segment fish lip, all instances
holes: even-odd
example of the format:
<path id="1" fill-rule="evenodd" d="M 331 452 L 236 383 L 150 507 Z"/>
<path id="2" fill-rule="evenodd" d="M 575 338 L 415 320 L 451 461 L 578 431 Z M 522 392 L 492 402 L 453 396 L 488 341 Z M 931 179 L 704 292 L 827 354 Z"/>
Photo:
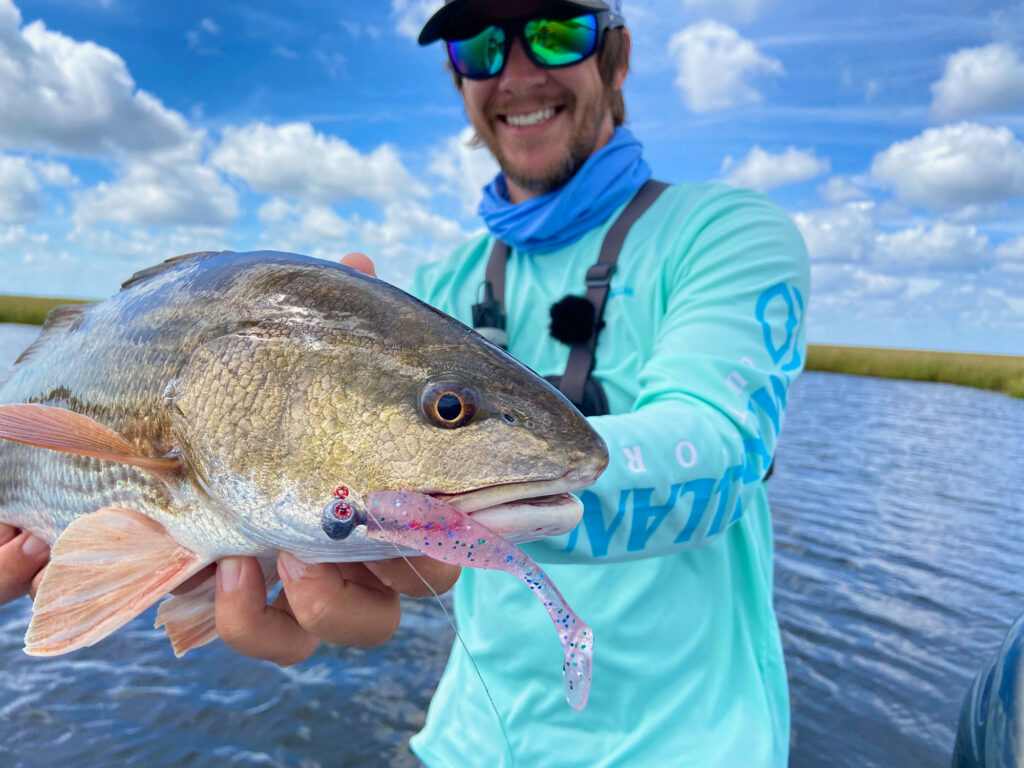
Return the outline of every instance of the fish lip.
<path id="1" fill-rule="evenodd" d="M 603 469 L 603 465 L 595 470 L 570 469 L 557 478 L 494 485 L 454 494 L 432 493 L 427 494 L 493 530 L 514 543 L 522 543 L 546 536 L 556 536 L 569 532 L 579 523 L 583 513 L 583 503 L 570 492 L 591 486 Z"/>
<path id="2" fill-rule="evenodd" d="M 567 533 L 575 528 L 582 518 L 584 504 L 575 496 L 567 492 L 538 497 L 532 497 L 487 507 L 468 514 L 470 518 L 499 534 L 513 543 L 522 543 L 548 536 L 555 536 Z"/>
<path id="3" fill-rule="evenodd" d="M 454 494 L 447 494 L 429 491 L 425 493 L 464 514 L 470 514 L 512 502 L 526 502 L 533 499 L 542 504 L 544 499 L 588 487 L 593 484 L 600 472 L 588 472 L 574 467 L 558 478 L 492 485 Z"/>

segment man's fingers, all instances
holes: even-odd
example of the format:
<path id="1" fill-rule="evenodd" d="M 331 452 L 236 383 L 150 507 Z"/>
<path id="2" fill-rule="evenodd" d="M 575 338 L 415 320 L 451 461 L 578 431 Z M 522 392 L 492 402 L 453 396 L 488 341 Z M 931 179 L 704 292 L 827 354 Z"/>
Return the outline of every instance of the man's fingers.
<path id="1" fill-rule="evenodd" d="M 282 551 L 278 560 L 279 571 L 290 606 L 299 624 L 314 635 L 330 643 L 362 647 L 378 646 L 392 636 L 398 625 L 401 613 L 398 593 L 386 587 L 360 563 L 307 564 Z"/>
<path id="2" fill-rule="evenodd" d="M 365 563 L 368 569 L 381 580 L 383 584 L 403 594 L 416 598 L 445 593 L 453 587 L 462 571 L 458 566 L 450 565 L 426 556 L 404 559 L 399 558 L 390 560 L 374 561 Z"/>
<path id="3" fill-rule="evenodd" d="M 4 524 L 0 533 L 0 561 L 0 606 L 28 593 L 33 580 L 45 565 L 49 557 L 49 545 L 43 540 L 27 532 L 19 532 Z"/>
<path id="4" fill-rule="evenodd" d="M 301 627 L 292 615 L 276 606 L 268 606 L 264 577 L 257 561 L 252 558 L 231 557 L 220 560 L 217 570 L 217 588 L 215 608 L 217 630 L 224 642 L 235 651 L 249 657 L 268 660 L 282 666 L 290 666 L 306 659 L 314 652 L 318 644 L 317 638 Z"/>
<path id="5" fill-rule="evenodd" d="M 340 261 L 341 264 L 352 268 L 374 277 L 376 277 L 375 269 L 372 260 L 364 254 L 357 252 L 346 254 Z"/>

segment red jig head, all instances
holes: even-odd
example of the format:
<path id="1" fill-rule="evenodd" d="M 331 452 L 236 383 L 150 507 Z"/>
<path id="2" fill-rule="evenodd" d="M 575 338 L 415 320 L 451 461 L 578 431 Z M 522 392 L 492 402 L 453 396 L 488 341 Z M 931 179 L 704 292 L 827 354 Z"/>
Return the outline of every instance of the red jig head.
<path id="1" fill-rule="evenodd" d="M 322 513 L 322 530 L 333 540 L 342 540 L 348 537 L 357 526 L 366 524 L 366 514 L 347 500 L 351 492 L 346 485 L 339 485 L 333 492 L 334 497 L 325 507 Z"/>

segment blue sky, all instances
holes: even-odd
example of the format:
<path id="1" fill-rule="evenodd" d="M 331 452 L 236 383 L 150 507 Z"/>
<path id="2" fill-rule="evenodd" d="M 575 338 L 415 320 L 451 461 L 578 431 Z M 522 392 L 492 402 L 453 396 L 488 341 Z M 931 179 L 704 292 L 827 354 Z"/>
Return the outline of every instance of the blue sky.
<path id="1" fill-rule="evenodd" d="M 193 250 L 274 248 L 330 258 L 360 249 L 376 259 L 380 276 L 405 287 L 416 264 L 439 258 L 481 226 L 474 212 L 480 187 L 496 170 L 487 154 L 465 146 L 467 123 L 438 46 L 419 48 L 412 39 L 438 0 L 207 3 L 122 0 L 0 0 L 0 292 L 104 298 L 136 269 Z M 625 94 L 630 124 L 658 178 L 670 181 L 723 181 L 764 190 L 795 218 L 812 256 L 813 293 L 808 314 L 810 341 L 1022 354 L 1024 348 L 1024 2 L 872 0 L 833 5 L 799 0 L 624 0 L 635 49 Z"/>

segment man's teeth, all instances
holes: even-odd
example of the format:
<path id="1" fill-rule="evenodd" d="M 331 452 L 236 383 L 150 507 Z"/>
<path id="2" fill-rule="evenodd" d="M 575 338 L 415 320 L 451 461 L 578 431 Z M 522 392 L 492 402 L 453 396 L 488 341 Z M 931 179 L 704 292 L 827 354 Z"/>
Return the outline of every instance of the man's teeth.
<path id="1" fill-rule="evenodd" d="M 538 124 L 553 117 L 555 113 L 555 108 L 549 108 L 521 115 L 507 115 L 506 120 L 510 125 L 517 126 L 529 126 Z"/>

